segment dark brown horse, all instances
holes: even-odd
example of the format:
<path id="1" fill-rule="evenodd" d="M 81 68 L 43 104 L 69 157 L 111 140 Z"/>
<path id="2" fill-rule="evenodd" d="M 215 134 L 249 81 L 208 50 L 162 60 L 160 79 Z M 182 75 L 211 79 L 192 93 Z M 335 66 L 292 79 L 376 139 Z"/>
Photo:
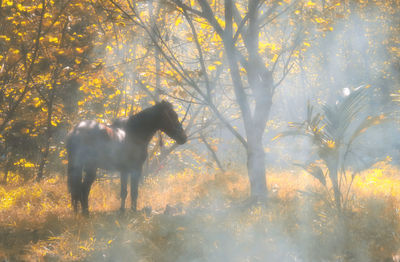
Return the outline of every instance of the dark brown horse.
<path id="1" fill-rule="evenodd" d="M 163 101 L 151 107 L 144 110 L 139 113 L 128 118 L 117 119 L 110 127 L 91 120 L 83 121 L 76 125 L 68 135 L 66 146 L 68 154 L 68 187 L 71 194 L 72 204 L 75 212 L 78 212 L 78 202 L 81 202 L 82 212 L 85 216 L 89 214 L 88 202 L 88 198 L 91 186 L 95 179 L 97 168 L 114 171 L 119 171 L 121 175 L 121 210 L 123 211 L 125 207 L 125 201 L 127 194 L 127 186 L 128 174 L 131 178 L 131 209 L 136 210 L 137 204 L 138 188 L 138 184 L 142 171 L 143 164 L 147 157 L 147 150 L 149 142 L 158 129 L 164 132 L 179 144 L 184 144 L 187 139 L 186 135 L 175 111 L 169 102 Z M 86 175 L 82 177 L 83 169 Z"/>

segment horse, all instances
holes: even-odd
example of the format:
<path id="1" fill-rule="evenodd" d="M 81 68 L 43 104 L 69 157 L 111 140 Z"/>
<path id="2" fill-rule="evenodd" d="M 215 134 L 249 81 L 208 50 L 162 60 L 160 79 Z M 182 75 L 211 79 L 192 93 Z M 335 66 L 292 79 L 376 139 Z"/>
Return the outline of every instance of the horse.
<path id="1" fill-rule="evenodd" d="M 125 211 L 125 202 L 127 194 L 127 187 L 128 177 L 130 174 L 131 198 L 131 210 L 136 211 L 137 207 L 138 185 L 142 172 L 142 168 L 147 156 L 147 149 L 150 141 L 156 132 L 160 130 L 165 133 L 179 144 L 183 144 L 187 141 L 187 137 L 177 114 L 173 109 L 172 104 L 163 100 L 155 105 L 127 118 L 121 118 L 117 119 L 110 125 L 101 124 L 93 120 L 87 120 L 79 122 L 68 134 L 66 144 L 68 159 L 68 177 L 67 181 L 73 208 L 76 215 L 78 212 L 78 202 L 81 202 L 82 213 L 85 217 L 89 215 L 89 206 L 88 200 L 91 187 L 96 177 L 96 172 L 98 168 L 111 171 L 119 171 L 121 180 L 121 191 L 120 195 L 121 201 L 121 211 Z M 82 175 L 85 170 L 85 176 Z"/>

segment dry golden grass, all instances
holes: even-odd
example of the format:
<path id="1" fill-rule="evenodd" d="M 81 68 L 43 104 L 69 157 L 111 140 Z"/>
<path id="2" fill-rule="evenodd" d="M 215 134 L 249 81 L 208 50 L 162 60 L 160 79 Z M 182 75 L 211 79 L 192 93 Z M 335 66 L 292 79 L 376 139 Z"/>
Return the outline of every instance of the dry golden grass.
<path id="1" fill-rule="evenodd" d="M 400 244 L 400 180 L 397 169 L 385 163 L 381 163 L 354 179 L 349 208 L 341 218 L 337 217 L 336 211 L 327 204 L 327 194 L 312 177 L 300 171 L 269 170 L 267 177 L 271 193 L 267 206 L 252 203 L 245 201 L 249 191 L 249 185 L 246 176 L 236 172 L 209 174 L 196 173 L 190 170 L 179 173 L 146 178 L 140 186 L 138 203 L 139 209 L 152 207 L 152 214 L 127 212 L 119 214 L 119 180 L 105 180 L 96 182 L 92 188 L 90 200 L 91 217 L 87 219 L 72 214 L 65 178 L 51 178 L 39 183 L 22 183 L 17 176 L 11 176 L 7 186 L 0 186 L 0 259 L 43 261 L 216 261 L 297 261 L 388 261 Z M 168 215 L 164 212 L 168 205 Z"/>

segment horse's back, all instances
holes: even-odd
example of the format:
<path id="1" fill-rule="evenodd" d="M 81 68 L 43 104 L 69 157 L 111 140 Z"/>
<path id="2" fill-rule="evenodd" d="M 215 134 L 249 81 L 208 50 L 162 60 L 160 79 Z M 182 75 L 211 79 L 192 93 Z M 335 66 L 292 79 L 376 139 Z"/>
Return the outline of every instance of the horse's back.
<path id="1" fill-rule="evenodd" d="M 68 155 L 69 160 L 76 162 L 83 162 L 82 165 L 88 162 L 98 162 L 99 158 L 106 153 L 110 146 L 109 145 L 112 139 L 111 136 L 112 130 L 108 127 L 93 120 L 86 120 L 80 122 L 72 129 L 68 135 L 67 139 L 66 144 Z"/>
<path id="2" fill-rule="evenodd" d="M 77 124 L 68 135 L 66 143 L 69 161 L 81 166 L 87 165 L 96 166 L 103 169 L 114 170 L 119 168 L 118 159 L 123 155 L 123 145 L 125 142 L 126 133 L 123 129 L 112 126 L 108 126 L 97 122 L 93 120 L 85 120 Z"/>

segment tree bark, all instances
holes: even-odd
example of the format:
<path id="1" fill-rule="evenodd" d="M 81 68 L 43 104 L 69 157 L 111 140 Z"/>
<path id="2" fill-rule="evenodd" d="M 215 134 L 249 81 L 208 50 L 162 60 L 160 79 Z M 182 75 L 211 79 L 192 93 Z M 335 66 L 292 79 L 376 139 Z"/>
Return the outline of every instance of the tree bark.
<path id="1" fill-rule="evenodd" d="M 8 175 L 10 171 L 10 164 L 8 159 L 7 158 L 4 170 L 4 174 L 2 184 L 6 185 L 7 184 L 8 176 Z"/>
<path id="2" fill-rule="evenodd" d="M 49 153 L 53 130 L 52 129 L 52 124 L 53 108 L 53 104 L 55 96 L 55 87 L 54 85 L 52 90 L 51 88 L 49 99 L 47 105 L 47 114 L 48 112 L 47 119 L 46 142 L 45 145 L 44 150 L 41 161 L 39 166 L 38 173 L 36 180 L 39 181 L 43 178 L 44 172 L 44 167 L 46 163 Z"/>
<path id="3" fill-rule="evenodd" d="M 267 190 L 265 170 L 265 153 L 262 145 L 262 141 L 259 137 L 258 139 L 253 139 L 249 140 L 247 154 L 247 165 L 248 173 L 250 184 L 250 195 L 252 199 L 258 200 L 262 200 L 266 199 L 267 195 Z"/>
<path id="4" fill-rule="evenodd" d="M 222 115 L 212 101 L 210 92 L 204 93 L 196 83 L 185 71 L 179 62 L 175 63 L 177 61 L 173 54 L 170 56 L 164 52 L 158 42 L 151 29 L 147 28 L 139 18 L 139 21 L 162 55 L 171 66 L 182 78 L 186 82 L 198 92 L 213 112 L 235 136 L 243 145 L 247 152 L 247 160 L 248 174 L 251 186 L 251 197 L 264 198 L 267 196 L 267 189 L 265 175 L 265 154 L 262 143 L 263 135 L 272 103 L 272 96 L 274 92 L 274 87 L 272 79 L 272 73 L 268 71 L 262 60 L 259 56 L 259 33 L 260 33 L 259 22 L 260 0 L 249 0 L 248 13 L 239 24 L 238 30 L 233 35 L 233 21 L 235 9 L 235 4 L 233 0 L 224 0 L 225 24 L 224 29 L 217 20 L 212 8 L 207 0 L 197 0 L 201 8 L 201 11 L 191 8 L 180 1 L 176 0 L 175 4 L 184 10 L 184 14 L 191 26 L 193 35 L 197 39 L 195 31 L 187 12 L 197 15 L 206 19 L 222 39 L 225 52 L 228 64 L 236 101 L 239 107 L 243 122 L 245 131 L 244 137 L 232 127 L 229 123 Z M 248 55 L 247 60 L 242 52 L 237 48 L 235 43 L 240 33 L 245 43 Z M 246 70 L 247 75 L 242 77 L 239 61 Z M 198 42 L 196 42 L 197 48 L 200 54 L 200 60 L 202 60 L 201 49 Z M 244 79 L 246 77 L 250 90 L 249 93 Z M 122 8 L 113 2 L 117 7 L 130 17 Z M 204 64 L 201 69 L 206 73 Z M 241 19 L 236 14 L 236 19 Z M 248 26 L 244 25 L 248 21 Z"/>
<path id="5" fill-rule="evenodd" d="M 234 87 L 235 95 L 241 111 L 246 134 L 247 142 L 246 148 L 247 152 L 247 166 L 250 185 L 250 195 L 252 199 L 261 200 L 266 198 L 268 193 L 265 172 L 265 155 L 262 140 L 266 122 L 268 118 L 271 105 L 272 87 L 271 82 L 273 77 L 264 77 L 264 75 L 269 76 L 268 71 L 265 70 L 258 56 L 258 37 L 256 12 L 258 1 L 252 0 L 250 5 L 249 12 L 251 12 L 250 19 L 250 34 L 247 36 L 252 37 L 248 47 L 249 55 L 249 65 L 247 69 L 247 75 L 249 84 L 255 98 L 255 110 L 252 115 L 249 103 L 240 75 L 238 61 L 236 57 L 235 48 L 232 36 L 233 3 L 232 0 L 225 0 L 225 21 L 226 23 L 224 35 L 224 45 L 230 69 L 231 76 Z"/>

